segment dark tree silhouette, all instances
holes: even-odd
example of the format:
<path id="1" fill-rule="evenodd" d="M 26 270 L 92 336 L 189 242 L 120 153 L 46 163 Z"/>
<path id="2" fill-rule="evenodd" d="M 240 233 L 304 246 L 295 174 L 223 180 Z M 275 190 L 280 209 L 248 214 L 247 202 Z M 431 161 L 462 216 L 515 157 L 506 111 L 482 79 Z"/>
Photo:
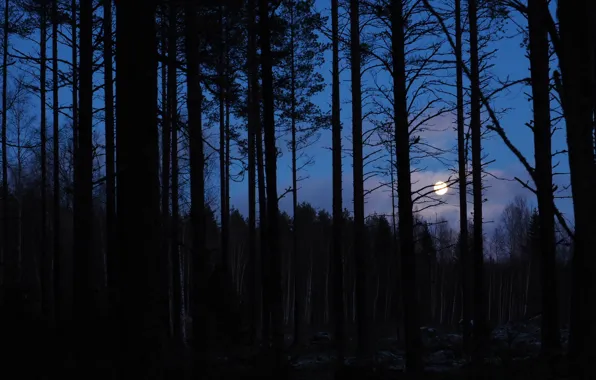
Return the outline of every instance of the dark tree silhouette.
<path id="1" fill-rule="evenodd" d="M 575 222 L 573 266 L 574 270 L 570 328 L 569 355 L 573 362 L 576 372 L 584 371 L 583 376 L 594 376 L 594 370 L 589 364 L 594 357 L 594 348 L 591 343 L 596 335 L 595 325 L 596 317 L 594 309 L 588 305 L 594 297 L 594 258 L 587 253 L 593 249 L 596 239 L 593 215 L 596 205 L 596 201 L 591 193 L 596 183 L 596 177 L 594 168 L 593 117 L 592 108 L 594 96 L 594 88 L 590 79 L 593 73 L 593 34 L 590 27 L 593 4 L 587 1 L 580 1 L 573 4 L 562 2 L 557 2 L 557 13 L 559 21 L 559 35 L 550 33 L 558 55 L 561 72 L 560 78 L 555 76 L 560 95 L 566 123 L 568 149 Z M 580 43 L 580 38 L 585 39 Z"/>
<path id="2" fill-rule="evenodd" d="M 80 4 L 80 71 L 79 84 L 80 108 L 77 139 L 77 152 L 74 173 L 73 230 L 74 242 L 73 249 L 74 255 L 73 318 L 76 322 L 76 344 L 86 345 L 86 341 L 83 337 L 87 321 L 95 319 L 97 315 L 94 311 L 98 305 L 92 280 L 92 266 L 94 254 L 93 235 L 92 177 L 93 155 L 92 139 L 93 117 L 93 89 L 92 74 L 93 50 L 92 29 L 93 3 L 89 0 L 82 0 Z M 79 352 L 78 365 L 84 367 L 88 357 Z M 92 336 L 92 344 L 96 342 L 97 336 Z"/>
<path id="3" fill-rule="evenodd" d="M 265 303 L 271 319 L 271 341 L 274 358 L 273 362 L 275 374 L 281 375 L 285 364 L 282 353 L 284 340 L 283 329 L 283 311 L 281 275 L 281 256 L 279 252 L 279 229 L 276 220 L 278 216 L 277 169 L 277 151 L 275 135 L 275 114 L 273 92 L 273 71 L 271 45 L 271 36 L 269 20 L 269 5 L 267 0 L 259 0 L 259 34 L 261 45 L 261 62 L 263 95 L 263 123 L 265 150 L 265 168 L 267 179 L 267 218 L 269 222 L 267 226 L 266 257 L 270 262 L 269 270 L 264 274 L 267 281 L 263 284 L 268 288 L 268 296 Z M 269 341 L 265 335 L 265 342 Z"/>
<path id="4" fill-rule="evenodd" d="M 486 309 L 484 287 L 484 246 L 482 209 L 483 205 L 482 186 L 481 117 L 478 34 L 478 5 L 476 0 L 470 0 L 468 4 L 469 30 L 470 40 L 470 73 L 471 90 L 470 99 L 471 105 L 470 120 L 472 155 L 473 225 L 473 237 L 474 297 L 474 338 L 475 342 L 474 359 L 477 363 L 483 358 L 487 338 Z"/>
<path id="5" fill-rule="evenodd" d="M 197 377 L 206 372 L 206 363 L 202 360 L 207 351 L 206 341 L 207 337 L 206 314 L 204 309 L 206 294 L 206 270 L 207 262 L 206 235 L 204 167 L 203 132 L 202 117 L 203 95 L 200 80 L 201 71 L 199 30 L 197 25 L 199 8 L 198 4 L 186 1 L 184 11 L 185 50 L 187 65 L 187 77 L 188 97 L 187 104 L 190 153 L 191 207 L 192 245 L 191 252 L 192 274 L 192 290 L 191 305 L 193 346 L 198 358 L 193 364 L 194 373 Z"/>
<path id="6" fill-rule="evenodd" d="M 467 204 L 467 157 L 465 136 L 463 75 L 462 42 L 462 23 L 461 16 L 462 12 L 461 5 L 461 0 L 455 0 L 455 38 L 457 109 L 458 168 L 459 182 L 459 211 L 460 223 L 459 255 L 461 263 L 461 270 L 462 306 L 463 304 L 462 316 L 464 321 L 463 332 L 464 347 L 467 353 L 471 352 L 470 339 L 471 322 L 473 313 L 471 298 L 472 290 L 472 269 L 468 245 L 468 227 Z"/>
<path id="7" fill-rule="evenodd" d="M 257 139 L 256 134 L 259 129 L 260 113 L 257 93 L 258 93 L 259 84 L 257 54 L 257 36 L 256 23 L 255 0 L 249 0 L 248 5 L 248 50 L 247 54 L 248 80 L 247 108 L 249 113 L 248 118 L 248 188 L 249 214 L 248 218 L 249 250 L 249 258 L 251 265 L 251 285 L 250 292 L 251 296 L 253 331 L 253 336 L 252 343 L 256 342 L 257 334 L 261 321 L 261 298 L 260 296 L 262 291 L 260 275 L 260 263 L 257 251 L 256 212 L 256 156 L 255 147 Z"/>
<path id="8" fill-rule="evenodd" d="M 365 236 L 364 227 L 364 187 L 362 129 L 361 60 L 360 31 L 360 14 L 359 10 L 360 0 L 350 0 L 350 58 L 352 89 L 352 138 L 353 172 L 354 223 L 353 246 L 357 269 L 356 276 L 356 306 L 357 314 L 358 346 L 361 354 L 365 356 L 371 353 L 371 336 L 369 330 L 369 313 L 367 293 L 368 274 L 367 265 L 364 249 L 365 245 L 364 240 Z"/>
<path id="9" fill-rule="evenodd" d="M 391 8 L 393 79 L 393 86 L 395 139 L 398 189 L 397 187 L 399 218 L 398 226 L 401 258 L 402 289 L 414 289 L 416 282 L 416 258 L 415 254 L 413 206 L 411 193 L 410 138 L 406 89 L 404 17 L 403 4 L 398 0 L 392 0 Z M 420 344 L 418 298 L 416 293 L 412 291 L 403 291 L 404 325 L 406 349 L 406 370 L 411 373 L 419 373 L 421 369 Z"/>
<path id="10" fill-rule="evenodd" d="M 345 327 L 344 284 L 344 258 L 342 241 L 343 237 L 342 186 L 342 143 L 341 139 L 342 127 L 340 117 L 341 110 L 340 105 L 339 52 L 339 0 L 332 0 L 332 42 L 333 46 L 332 71 L 333 78 L 332 91 L 332 143 L 333 159 L 332 163 L 333 179 L 333 261 L 334 275 L 333 280 L 334 288 L 333 295 L 334 299 L 335 327 L 335 338 L 337 353 L 338 371 L 342 370 L 344 362 Z"/>
<path id="11" fill-rule="evenodd" d="M 546 3 L 541 0 L 529 0 L 528 5 L 528 18 L 530 65 L 532 84 L 532 96 L 534 112 L 534 144 L 536 168 L 536 191 L 538 199 L 539 225 L 541 259 L 542 309 L 542 350 L 544 355 L 550 356 L 560 351 L 560 341 L 556 285 L 555 264 L 556 246 L 552 170 L 550 99 L 549 50 L 547 23 L 546 13 L 548 9 Z"/>
<path id="12" fill-rule="evenodd" d="M 159 203 L 158 145 L 157 112 L 156 12 L 156 1 L 132 2 L 116 2 L 116 58 L 116 97 L 118 177 L 117 196 L 119 270 L 117 281 L 119 288 L 118 312 L 120 319 L 119 368 L 122 376 L 136 376 L 142 378 L 153 376 L 163 376 L 162 347 L 168 327 L 166 262 L 161 251 L 161 225 Z M 83 86 L 90 86 L 90 73 L 84 75 L 81 71 L 81 113 L 89 111 L 91 104 L 90 94 L 83 98 Z M 90 131 L 85 132 L 82 123 L 85 119 L 82 114 L 80 118 L 79 148 L 82 152 L 82 134 Z M 90 29 L 81 36 L 82 45 L 91 43 Z M 132 230 L 128 227 L 134 224 L 138 217 L 143 220 L 143 228 Z M 92 10 L 90 0 L 86 11 L 81 13 L 90 23 Z M 86 55 L 81 53 L 81 58 L 90 61 L 90 49 Z M 85 67 L 81 61 L 81 70 Z"/>
<path id="13" fill-rule="evenodd" d="M 9 32 L 9 0 L 6 0 L 4 4 L 3 31 L 3 57 L 2 66 L 3 70 L 2 75 L 2 123 L 1 127 L 2 139 L 2 190 L 3 208 L 6 216 L 8 213 L 8 171 L 7 138 L 7 115 L 8 69 L 8 54 Z M 0 256 L 0 277 L 0 285 L 11 284 L 12 280 L 10 274 L 15 268 L 6 268 L 6 263 L 7 255 L 10 249 L 9 242 L 7 238 L 9 232 L 8 223 L 4 222 L 2 234 L 3 238 L 2 247 L 2 252 Z"/>

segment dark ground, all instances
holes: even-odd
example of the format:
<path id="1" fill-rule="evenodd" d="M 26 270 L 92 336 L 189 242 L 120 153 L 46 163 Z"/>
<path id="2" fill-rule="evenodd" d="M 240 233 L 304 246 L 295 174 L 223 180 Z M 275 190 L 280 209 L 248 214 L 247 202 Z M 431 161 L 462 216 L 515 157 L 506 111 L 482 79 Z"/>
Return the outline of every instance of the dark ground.
<path id="1" fill-rule="evenodd" d="M 526 321 L 509 323 L 503 326 L 499 326 L 492 331 L 488 353 L 484 364 L 478 368 L 473 368 L 461 352 L 461 335 L 455 332 L 441 332 L 431 328 L 421 327 L 422 338 L 424 346 L 425 370 L 424 375 L 415 377 L 404 374 L 403 349 L 395 339 L 384 339 L 379 341 L 374 361 L 367 366 L 359 365 L 348 351 L 344 370 L 335 377 L 332 366 L 334 355 L 329 334 L 325 333 L 314 334 L 311 343 L 296 349 L 289 349 L 288 354 L 291 358 L 287 374 L 282 377 L 293 380 L 322 380 L 335 379 L 339 380 L 362 379 L 458 379 L 522 379 L 526 380 L 541 379 L 568 379 L 567 360 L 562 356 L 545 360 L 539 357 L 540 317 Z M 213 361 L 213 379 L 231 379 L 265 377 L 270 375 L 266 367 L 258 372 L 251 368 L 255 350 L 242 349 Z M 564 348 L 567 341 L 567 330 L 561 330 Z"/>
<path id="2" fill-rule="evenodd" d="M 568 379 L 567 363 L 563 357 L 547 360 L 539 359 L 540 317 L 526 321 L 512 323 L 494 328 L 491 334 L 490 347 L 483 367 L 473 369 L 462 354 L 460 334 L 426 327 L 420 328 L 424 347 L 425 373 L 415 379 L 529 379 Z M 287 372 L 276 377 L 290 380 L 413 379 L 404 373 L 404 355 L 403 348 L 395 337 L 378 340 L 374 362 L 364 366 L 356 362 L 353 351 L 354 342 L 348 342 L 344 370 L 336 376 L 333 366 L 335 357 L 330 334 L 324 332 L 310 333 L 310 339 L 305 339 L 305 343 L 296 349 L 291 347 L 291 336 L 287 338 L 288 347 L 287 354 L 290 359 Z M 73 353 L 63 351 L 65 342 L 57 336 L 47 340 L 48 344 L 44 346 L 37 344 L 40 332 L 29 322 L 25 330 L 18 334 L 12 329 L 13 334 L 3 334 L 4 345 L 13 346 L 11 352 L 5 352 L 0 356 L 3 369 L 13 368 L 19 375 L 15 377 L 8 376 L 3 378 L 51 379 L 56 378 L 64 379 L 64 376 L 55 376 L 60 372 L 71 372 L 74 366 Z M 273 378 L 267 359 L 258 359 L 258 348 L 228 342 L 214 350 L 208 359 L 210 379 L 230 380 L 248 378 Z M 179 345 L 172 345 L 164 349 L 168 353 L 164 359 L 170 369 L 166 378 L 170 380 L 191 379 L 189 364 L 195 359 L 190 348 Z M 97 358 L 91 367 L 102 367 L 104 375 L 92 378 L 110 379 L 110 363 Z M 564 349 L 567 341 L 567 330 L 561 330 Z M 7 345 L 9 337 L 15 338 L 12 344 Z"/>

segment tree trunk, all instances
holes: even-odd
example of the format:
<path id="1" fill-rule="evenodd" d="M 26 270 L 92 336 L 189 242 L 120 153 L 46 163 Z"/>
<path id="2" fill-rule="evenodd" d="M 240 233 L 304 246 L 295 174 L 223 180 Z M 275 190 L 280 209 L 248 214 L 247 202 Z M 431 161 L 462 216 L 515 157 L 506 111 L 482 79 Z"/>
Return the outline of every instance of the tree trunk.
<path id="1" fill-rule="evenodd" d="M 303 294 L 303 280 L 300 269 L 300 261 L 298 256 L 297 213 L 298 204 L 297 191 L 297 142 L 296 137 L 297 133 L 296 116 L 296 79 L 295 56 L 295 23 L 294 25 L 295 2 L 289 3 L 290 11 L 290 73 L 291 131 L 292 181 L 292 211 L 293 215 L 292 230 L 292 256 L 293 260 L 292 264 L 294 276 L 294 346 L 299 343 L 301 335 L 300 327 L 301 323 Z"/>
<path id="2" fill-rule="evenodd" d="M 558 2 L 558 8 L 560 39 L 562 50 L 559 56 L 563 82 L 563 93 L 562 100 L 566 123 L 570 170 L 575 221 L 572 297 L 571 301 L 569 355 L 578 372 L 583 372 L 584 379 L 596 377 L 596 370 L 592 364 L 596 358 L 596 349 L 592 343 L 596 338 L 596 310 L 591 305 L 596 296 L 594 283 L 596 276 L 596 261 L 591 253 L 596 245 L 596 225 L 593 217 L 596 212 L 596 201 L 593 196 L 593 190 L 596 186 L 596 173 L 594 158 L 592 107 L 594 100 L 593 71 L 594 65 L 591 17 L 594 11 L 594 5 L 591 1 L 584 0 L 573 2 Z"/>
<path id="3" fill-rule="evenodd" d="M 229 258 L 230 220 L 230 185 L 231 143 L 232 138 L 230 129 L 231 105 L 230 93 L 231 91 L 229 79 L 226 83 L 225 112 L 225 134 L 226 138 L 225 149 L 225 168 L 224 172 L 225 178 L 225 192 L 224 196 L 226 209 L 225 211 L 226 223 L 226 230 L 225 234 L 227 237 L 228 242 L 227 255 Z M 227 69 L 230 70 L 230 63 L 228 59 L 228 53 L 226 53 L 226 59 L 225 64 Z M 226 74 L 226 78 L 229 78 L 230 74 L 227 70 Z"/>
<path id="4" fill-rule="evenodd" d="M 103 8 L 104 18 L 104 26 L 104 83 L 105 105 L 105 118 L 104 125 L 105 129 L 106 153 L 105 165 L 106 175 L 106 248 L 105 246 L 108 284 L 108 300 L 110 307 L 109 315 L 110 323 L 114 323 L 113 318 L 117 316 L 112 312 L 112 308 L 115 304 L 117 296 L 117 283 L 114 278 L 118 272 L 117 245 L 116 237 L 117 231 L 116 224 L 117 222 L 115 213 L 116 209 L 116 180 L 114 156 L 115 156 L 114 129 L 114 94 L 113 63 L 113 39 L 112 24 L 113 20 L 112 13 L 112 0 L 104 0 Z M 76 90 L 72 96 L 76 98 Z M 73 119 L 76 112 L 73 109 Z"/>
<path id="5" fill-rule="evenodd" d="M 461 0 L 455 0 L 455 40 L 456 70 L 457 112 L 458 158 L 460 222 L 460 233 L 459 248 L 460 260 L 462 268 L 461 272 L 462 276 L 462 298 L 463 318 L 464 322 L 463 329 L 463 335 L 464 349 L 467 353 L 471 352 L 470 340 L 471 334 L 472 305 L 471 294 L 471 277 L 473 273 L 468 246 L 467 185 L 467 164 L 466 159 L 464 109 L 462 44 L 461 7 Z"/>
<path id="6" fill-rule="evenodd" d="M 193 268 L 192 273 L 191 313 L 193 320 L 193 344 L 198 360 L 195 360 L 194 366 L 195 376 L 205 373 L 206 369 L 203 356 L 207 353 L 207 331 L 205 309 L 206 293 L 205 295 L 208 257 L 205 242 L 205 209 L 204 192 L 205 188 L 204 179 L 204 167 L 205 161 L 203 149 L 202 118 L 202 104 L 203 96 L 200 81 L 201 72 L 199 51 L 200 47 L 198 22 L 197 17 L 199 6 L 195 3 L 186 3 L 185 10 L 185 46 L 187 62 L 188 112 L 188 123 L 190 143 L 191 187 L 191 220 L 193 237 L 191 259 Z"/>
<path id="7" fill-rule="evenodd" d="M 169 106 L 167 66 L 165 59 L 161 64 L 161 137 L 162 148 L 161 153 L 161 212 L 162 234 L 161 246 L 162 254 L 169 258 L 170 254 L 169 250 L 170 246 L 170 215 L 169 211 L 170 191 L 170 177 L 171 127 L 169 111 Z M 163 6 L 162 11 L 164 14 L 161 19 L 160 27 L 161 29 L 161 54 L 165 57 L 168 52 L 168 37 L 166 15 L 167 7 Z M 168 308 L 172 314 L 171 302 L 168 302 Z M 171 266 L 168 264 L 168 273 L 172 273 Z M 173 323 L 173 319 L 170 316 L 170 327 Z M 167 263 L 171 263 L 170 258 Z"/>
<path id="8" fill-rule="evenodd" d="M 536 170 L 535 174 L 537 191 L 539 215 L 539 236 L 541 256 L 542 310 L 542 326 L 541 330 L 542 354 L 550 356 L 561 349 L 559 329 L 556 272 L 556 247 L 552 171 L 550 99 L 549 44 L 546 17 L 548 10 L 546 0 L 528 0 L 528 16 L 531 78 L 532 82 L 532 96 L 534 112 L 534 143 Z"/>
<path id="9" fill-rule="evenodd" d="M 406 371 L 412 373 L 419 373 L 422 369 L 418 300 L 416 296 L 416 260 L 415 253 L 413 207 L 411 192 L 409 127 L 406 84 L 404 20 L 403 5 L 401 0 L 391 0 L 391 24 L 393 68 L 393 84 L 395 139 L 397 171 L 398 192 L 399 233 L 400 249 L 402 264 L 402 279 L 404 318 L 404 325 L 406 352 Z"/>
<path id="10" fill-rule="evenodd" d="M 73 213 L 74 217 L 74 244 L 73 248 L 74 258 L 73 311 L 76 329 L 77 343 L 81 347 L 92 346 L 99 335 L 89 336 L 85 333 L 87 325 L 95 316 L 94 309 L 97 300 L 94 296 L 92 276 L 90 272 L 93 255 L 92 228 L 93 213 L 92 204 L 92 156 L 93 152 L 92 141 L 93 111 L 92 99 L 93 95 L 92 72 L 93 49 L 92 44 L 92 19 L 93 13 L 91 0 L 80 2 L 81 7 L 80 66 L 80 121 L 78 131 L 78 146 L 75 164 Z M 77 366 L 82 368 L 89 359 L 86 355 L 85 349 L 80 349 Z"/>
<path id="11" fill-rule="evenodd" d="M 225 91 L 226 86 L 225 84 L 226 80 L 225 76 L 226 72 L 225 67 L 225 52 L 226 48 L 225 37 L 226 31 L 224 25 L 224 14 L 223 5 L 219 5 L 220 42 L 220 53 L 218 69 L 219 113 L 219 124 L 220 129 L 219 140 L 220 187 L 220 198 L 221 240 L 220 244 L 221 250 L 221 258 L 223 267 L 228 269 L 228 218 L 226 192 L 226 139 L 225 116 L 225 100 L 226 96 Z"/>
<path id="12" fill-rule="evenodd" d="M 473 328 L 475 341 L 474 360 L 478 362 L 482 358 L 486 337 L 486 308 L 483 273 L 484 269 L 484 263 L 482 213 L 482 186 L 481 137 L 481 116 L 479 62 L 478 29 L 477 24 L 477 0 L 469 0 L 468 7 L 470 46 L 470 59 L 471 73 L 470 77 L 471 89 L 471 109 L 470 124 L 472 144 L 473 198 L 474 211 L 473 220 L 473 243 L 474 293 L 474 324 Z"/>
<path id="13" fill-rule="evenodd" d="M 337 352 L 337 371 L 342 369 L 344 362 L 345 318 L 344 289 L 343 240 L 343 224 L 342 177 L 342 165 L 341 116 L 339 66 L 339 0 L 332 0 L 332 48 L 333 52 L 332 63 L 332 161 L 333 171 L 332 175 L 333 181 L 333 253 L 334 283 L 333 287 L 335 334 L 335 344 Z"/>
<path id="14" fill-rule="evenodd" d="M 9 235 L 9 224 L 6 217 L 9 209 L 8 192 L 8 174 L 7 141 L 7 123 L 8 69 L 8 53 L 9 31 L 9 0 L 6 0 L 4 5 L 3 46 L 2 79 L 2 108 L 1 113 L 2 123 L 1 127 L 2 139 L 2 191 L 3 207 L 5 218 L 3 222 L 3 227 L 2 236 L 3 240 L 0 255 L 0 286 L 13 287 L 12 280 L 14 277 L 13 267 L 6 271 L 6 260 L 9 255 L 8 262 L 13 262 L 9 252 L 10 246 L 8 237 Z"/>
<path id="15" fill-rule="evenodd" d="M 163 346 L 169 326 L 167 257 L 161 250 L 161 238 L 159 166 L 159 134 L 157 124 L 157 74 L 156 1 L 120 1 L 116 2 L 117 22 L 117 64 L 116 91 L 118 180 L 117 199 L 119 258 L 122 264 L 122 274 L 118 277 L 120 288 L 120 303 L 119 316 L 123 319 L 119 330 L 121 355 L 120 360 L 121 378 L 132 377 L 143 379 L 163 376 Z M 143 228 L 130 228 L 143 219 Z M 189 125 L 194 116 L 189 112 Z M 87 39 L 91 41 L 90 30 Z"/>
<path id="16" fill-rule="evenodd" d="M 59 326 L 61 314 L 61 301 L 62 301 L 60 285 L 61 274 L 60 273 L 61 253 L 60 234 L 61 236 L 60 217 L 60 170 L 59 149 L 60 145 L 59 134 L 59 118 L 58 71 L 58 0 L 52 0 L 52 80 L 53 84 L 52 88 L 53 110 L 53 191 L 53 233 L 54 264 L 53 269 L 54 309 L 54 313 L 57 326 Z"/>
<path id="17" fill-rule="evenodd" d="M 51 263 L 48 253 L 47 244 L 47 142 L 46 109 L 46 84 L 47 48 L 47 16 L 45 7 L 41 7 L 40 10 L 40 111 L 40 124 L 41 146 L 40 150 L 41 154 L 41 222 L 40 250 L 41 252 L 40 271 L 40 277 L 42 284 L 42 315 L 49 320 L 51 311 L 50 301 L 51 293 L 50 271 L 49 270 Z"/>
<path id="18" fill-rule="evenodd" d="M 73 84 L 72 89 L 72 116 L 73 142 L 73 162 L 77 161 L 76 155 L 78 147 L 78 95 L 79 91 L 78 86 L 78 67 L 77 30 L 78 26 L 77 15 L 77 0 L 72 0 L 71 5 L 71 30 L 73 43 L 72 46 L 71 56 L 73 72 L 72 73 L 72 80 Z"/>
<path id="19" fill-rule="evenodd" d="M 364 356 L 371 354 L 371 337 L 369 331 L 369 319 L 370 311 L 368 305 L 368 273 L 367 256 L 365 250 L 366 245 L 364 241 L 365 236 L 364 215 L 364 188 L 362 127 L 361 62 L 360 39 L 359 0 L 350 0 L 350 44 L 352 91 L 352 130 L 353 152 L 353 187 L 354 215 L 354 231 L 353 240 L 357 271 L 356 276 L 356 296 L 358 349 L 360 354 Z"/>
<path id="20" fill-rule="evenodd" d="M 249 82 L 248 105 L 249 114 L 248 127 L 248 186 L 249 218 L 248 223 L 249 257 L 252 264 L 251 279 L 251 298 L 253 325 L 253 331 L 252 342 L 256 343 L 259 331 L 261 310 L 260 305 L 261 284 L 257 249 L 256 224 L 256 167 L 255 146 L 256 132 L 260 123 L 260 117 L 259 104 L 256 95 L 259 86 L 258 71 L 258 65 L 256 57 L 257 51 L 255 17 L 255 0 L 250 0 L 248 7 L 248 34 L 249 32 L 247 64 L 249 72 Z"/>
<path id="21" fill-rule="evenodd" d="M 281 370 L 286 366 L 282 351 L 284 342 L 283 325 L 283 308 L 281 274 L 281 253 L 279 249 L 279 227 L 277 220 L 279 216 L 276 174 L 277 151 L 275 137 L 275 122 L 273 88 L 273 73 L 271 49 L 271 33 L 269 23 L 269 8 L 267 0 L 259 0 L 261 56 L 261 64 L 263 80 L 263 94 L 264 120 L 263 127 L 265 134 L 265 167 L 267 179 L 267 214 L 269 222 L 267 226 L 268 237 L 266 242 L 269 259 L 271 263 L 270 271 L 267 275 L 270 297 L 267 304 L 271 314 L 272 336 L 272 346 L 274 358 L 273 369 L 281 375 Z"/>
<path id="22" fill-rule="evenodd" d="M 169 8 L 168 49 L 168 111 L 171 134 L 171 208 L 172 206 L 170 242 L 171 243 L 170 252 L 172 264 L 173 286 L 173 333 L 175 341 L 181 339 L 182 335 L 182 322 L 181 318 L 182 306 L 182 292 L 179 241 L 179 178 L 178 155 L 178 115 L 177 70 L 176 66 L 177 50 L 177 21 L 178 9 L 176 5 L 171 4 Z"/>
<path id="23" fill-rule="evenodd" d="M 256 87 L 254 96 L 255 108 L 259 108 L 258 123 L 255 130 L 256 140 L 257 168 L 258 180 L 259 216 L 259 231 L 260 235 L 259 244 L 260 248 L 261 280 L 262 285 L 261 306 L 262 330 L 262 337 L 265 342 L 269 342 L 270 336 L 270 315 L 266 307 L 269 296 L 269 289 L 267 285 L 266 277 L 269 270 L 270 263 L 267 248 L 267 206 L 264 162 L 263 147 L 263 132 L 262 123 L 260 115 L 260 100 L 259 87 Z"/>

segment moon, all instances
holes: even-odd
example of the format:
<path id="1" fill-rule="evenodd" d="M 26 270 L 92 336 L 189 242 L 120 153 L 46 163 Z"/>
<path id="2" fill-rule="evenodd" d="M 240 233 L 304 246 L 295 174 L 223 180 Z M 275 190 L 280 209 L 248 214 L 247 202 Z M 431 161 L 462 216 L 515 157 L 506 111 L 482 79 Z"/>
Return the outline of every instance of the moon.
<path id="1" fill-rule="evenodd" d="M 447 185 L 443 182 L 441 181 L 439 181 L 435 183 L 433 189 L 436 194 L 441 196 L 447 193 L 448 189 Z"/>

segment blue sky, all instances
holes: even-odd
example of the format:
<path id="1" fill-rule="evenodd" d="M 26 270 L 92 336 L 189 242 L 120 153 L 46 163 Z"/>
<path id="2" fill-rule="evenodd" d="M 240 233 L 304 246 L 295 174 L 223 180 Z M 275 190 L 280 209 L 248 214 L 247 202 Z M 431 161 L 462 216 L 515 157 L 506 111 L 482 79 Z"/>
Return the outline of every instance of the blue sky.
<path id="1" fill-rule="evenodd" d="M 491 135 L 482 142 L 488 160 L 494 160 L 486 169 L 494 176 L 487 176 L 484 183 L 488 186 L 485 197 L 489 200 L 484 204 L 485 221 L 497 221 L 505 205 L 517 195 L 525 196 L 533 204 L 534 199 L 531 193 L 513 180 L 515 176 L 527 181 L 528 176 L 522 166 L 496 135 Z M 332 192 L 331 173 L 331 131 L 323 131 L 320 140 L 306 151 L 316 163 L 300 175 L 309 177 L 299 184 L 299 202 L 308 202 L 317 208 L 331 209 Z M 527 158 L 533 164 L 533 144 L 531 131 L 524 125 L 532 119 L 531 104 L 527 99 L 528 87 L 516 86 L 503 93 L 492 104 L 497 109 L 508 109 L 502 115 L 501 122 L 510 139 Z M 520 36 L 502 39 L 490 46 L 498 50 L 491 71 L 497 79 L 517 79 L 529 76 L 528 63 Z M 455 146 L 455 115 L 446 115 L 432 122 L 436 131 L 424 133 L 424 137 L 428 142 L 446 149 Z M 342 72 L 341 88 L 343 135 L 343 149 L 351 147 L 351 108 L 350 71 L 346 69 Z M 424 210 L 420 214 L 428 219 L 445 218 L 454 223 L 458 220 L 458 194 L 454 187 L 442 199 L 442 204 Z M 448 168 L 431 159 L 419 165 L 426 170 L 413 174 L 415 190 L 441 180 L 446 181 L 450 175 Z M 379 190 L 367 196 L 366 213 L 391 213 L 391 199 L 388 191 Z M 278 161 L 278 188 L 280 192 L 291 185 L 290 156 L 285 143 L 280 140 L 277 145 L 285 153 Z M 331 51 L 325 53 L 325 64 L 318 68 L 328 84 L 326 89 L 314 99 L 323 110 L 330 109 L 331 93 Z M 231 184 L 231 204 L 244 214 L 248 214 L 247 185 L 246 180 Z M 352 159 L 346 152 L 343 163 L 344 181 L 343 185 L 344 205 L 348 210 L 352 210 Z M 38 50 L 32 43 L 12 36 L 10 41 L 16 49 L 33 54 Z M 564 130 L 558 130 L 553 139 L 553 150 L 566 149 Z M 564 199 L 557 202 L 561 211 L 569 218 L 572 214 L 571 200 Z M 71 104 L 71 92 L 69 88 L 60 90 L 60 105 Z M 330 2 L 326 0 L 316 0 L 316 7 L 328 16 Z M 281 209 L 291 214 L 291 198 L 288 194 L 280 203 Z M 70 60 L 71 50 L 61 45 L 58 53 L 62 59 Z M 555 158 L 561 161 L 557 171 L 568 172 L 566 157 L 561 155 Z M 555 180 L 560 188 L 568 184 L 568 175 L 560 175 Z M 365 184 L 366 189 L 374 187 L 383 179 L 373 178 Z M 514 20 L 521 25 L 525 25 L 525 20 L 518 16 Z M 18 75 L 18 69 L 14 66 L 10 69 L 13 76 Z M 515 34 L 515 26 L 509 25 L 509 35 Z M 48 128 L 51 128 L 51 114 L 48 108 Z M 101 107 L 101 94 L 96 100 L 97 106 Z M 103 125 L 96 125 L 97 130 L 103 132 Z M 364 83 L 370 82 L 370 77 L 364 76 Z M 61 125 L 66 124 L 66 119 L 61 116 Z M 384 73 L 386 82 L 390 84 L 390 78 Z M 38 97 L 32 97 L 32 102 L 38 103 Z M 447 158 L 453 160 L 455 156 L 448 154 Z M 365 122 L 364 127 L 368 128 L 371 124 Z M 51 102 L 51 92 L 47 100 Z M 215 177 L 219 174 L 216 167 Z"/>
<path id="2" fill-rule="evenodd" d="M 514 181 L 514 176 L 526 181 L 529 177 L 515 156 L 507 149 L 498 136 L 491 135 L 483 141 L 483 148 L 489 161 L 496 160 L 486 168 L 500 180 L 487 176 L 485 182 L 488 187 L 485 196 L 488 200 L 484 205 L 485 221 L 497 221 L 503 208 L 517 195 L 523 196 L 534 204 L 534 195 Z M 500 95 L 492 104 L 497 109 L 509 109 L 502 115 L 501 123 L 510 139 L 533 165 L 533 143 L 532 134 L 525 124 L 532 119 L 531 105 L 526 94 L 530 89 L 526 86 L 516 86 Z M 308 168 L 309 178 L 300 184 L 298 197 L 300 202 L 305 201 L 318 208 L 331 209 L 332 191 L 331 175 L 332 171 L 330 150 L 325 148 L 331 146 L 331 131 L 325 131 L 317 144 L 307 152 L 315 158 L 315 165 Z M 521 37 L 512 37 L 500 40 L 492 45 L 497 51 L 492 72 L 496 78 L 504 79 L 516 79 L 529 77 L 529 64 L 525 56 L 525 48 L 521 46 Z M 441 199 L 447 203 L 422 211 L 422 215 L 428 219 L 445 218 L 454 223 L 458 220 L 458 196 L 455 188 Z M 351 146 L 349 138 L 351 129 L 350 101 L 351 97 L 349 71 L 344 69 L 341 80 L 342 116 L 344 143 L 344 148 Z M 429 141 L 447 147 L 455 145 L 455 115 L 451 115 L 434 122 L 438 129 L 448 130 L 425 134 Z M 447 168 L 433 162 L 423 164 L 428 170 L 412 175 L 419 186 L 431 184 L 438 180 L 446 180 L 449 176 Z M 391 213 L 391 200 L 388 191 L 378 191 L 367 198 L 366 213 Z M 325 54 L 326 63 L 319 69 L 328 84 L 326 90 L 315 100 L 323 109 L 329 109 L 331 98 L 331 51 Z M 352 209 L 352 159 L 345 153 L 343 162 L 344 182 L 344 207 Z M 280 191 L 291 185 L 290 155 L 285 153 L 278 163 L 278 187 Z M 247 212 L 246 183 L 237 183 L 231 186 L 232 204 L 243 212 Z M 558 130 L 553 139 L 553 151 L 566 148 L 564 130 Z M 557 200 L 560 210 L 569 217 L 573 214 L 570 199 Z M 561 161 L 557 171 L 568 172 L 566 157 L 560 155 L 554 162 Z M 316 7 L 329 15 L 329 1 L 317 0 Z M 291 198 L 288 196 L 279 203 L 282 209 L 291 213 Z M 568 176 L 564 175 L 555 179 L 561 188 L 568 183 Z M 525 25 L 525 20 L 519 16 L 514 19 L 521 25 Z M 514 34 L 515 26 L 510 24 L 508 35 Z M 374 187 L 375 181 L 368 181 L 366 188 Z M 496 223 L 490 223 L 486 226 L 490 230 Z"/>

